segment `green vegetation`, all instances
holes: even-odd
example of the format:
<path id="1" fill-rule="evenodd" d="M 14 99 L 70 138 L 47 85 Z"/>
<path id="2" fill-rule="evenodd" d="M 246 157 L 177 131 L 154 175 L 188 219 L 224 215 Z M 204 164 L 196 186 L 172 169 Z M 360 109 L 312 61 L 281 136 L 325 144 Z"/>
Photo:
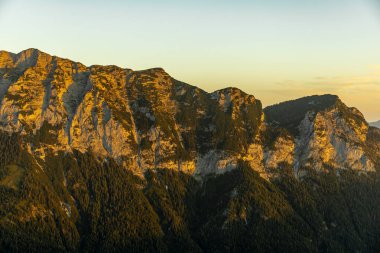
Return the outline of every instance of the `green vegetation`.
<path id="1" fill-rule="evenodd" d="M 340 171 L 338 176 L 334 171 L 319 174 L 311 171 L 303 179 L 295 179 L 291 173 L 280 173 L 279 177 L 271 181 L 264 180 L 244 162 L 240 162 L 237 169 L 218 176 L 210 176 L 199 182 L 189 175 L 176 171 L 161 169 L 147 171 L 142 179 L 121 167 L 111 159 L 101 160 L 90 153 L 60 153 L 56 156 L 47 154 L 44 161 L 37 161 L 20 146 L 20 138 L 16 135 L 0 135 L 0 252 L 213 252 L 380 252 L 380 220 L 377 216 L 380 212 L 380 175 L 376 173 L 365 175 L 350 171 Z"/>
<path id="2" fill-rule="evenodd" d="M 376 154 L 379 154 L 380 152 L 380 129 L 375 127 L 369 127 L 369 130 L 367 136 L 365 150 L 366 152 L 373 161 L 375 161 L 377 169 L 378 168 L 380 167 L 380 157 Z"/>
<path id="3" fill-rule="evenodd" d="M 323 96 L 313 95 L 315 96 L 304 97 L 299 99 L 283 102 L 275 105 L 269 106 L 264 109 L 264 112 L 266 116 L 266 121 L 272 125 L 284 127 L 286 129 L 291 133 L 295 135 L 299 134 L 297 128 L 301 122 L 305 117 L 306 113 L 311 112 L 318 112 L 326 109 L 337 104 L 339 98 L 334 95 L 321 95 Z"/>
<path id="4" fill-rule="evenodd" d="M 17 190 L 22 178 L 23 174 L 24 174 L 24 170 L 16 165 L 8 165 L 6 166 L 5 166 L 4 170 L 0 171 L 0 185 L 12 188 L 16 190 Z"/>

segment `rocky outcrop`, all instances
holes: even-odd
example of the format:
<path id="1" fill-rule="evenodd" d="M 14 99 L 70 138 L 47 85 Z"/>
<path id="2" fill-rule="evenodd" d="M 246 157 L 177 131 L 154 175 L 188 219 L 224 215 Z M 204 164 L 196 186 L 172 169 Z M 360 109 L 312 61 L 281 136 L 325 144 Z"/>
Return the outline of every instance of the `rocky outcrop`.
<path id="1" fill-rule="evenodd" d="M 267 123 L 273 128 L 279 128 L 290 133 L 286 147 L 280 147 L 284 152 L 288 153 L 288 157 L 293 156 L 293 162 L 289 161 L 292 165 L 296 175 L 302 175 L 304 169 L 314 169 L 320 171 L 331 169 L 351 169 L 361 171 L 375 171 L 375 165 L 374 161 L 368 153 L 367 136 L 369 131 L 369 127 L 362 114 L 356 108 L 347 108 L 338 97 L 330 95 L 308 97 L 293 101 L 283 103 L 269 107 L 264 110 L 268 118 Z"/>

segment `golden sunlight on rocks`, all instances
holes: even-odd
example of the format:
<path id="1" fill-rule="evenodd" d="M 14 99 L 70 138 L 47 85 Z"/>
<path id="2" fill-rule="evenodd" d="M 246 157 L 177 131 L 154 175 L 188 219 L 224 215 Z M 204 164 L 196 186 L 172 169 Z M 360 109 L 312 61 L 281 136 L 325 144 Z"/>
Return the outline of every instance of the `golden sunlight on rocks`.
<path id="1" fill-rule="evenodd" d="M 267 123 L 261 105 L 260 101 L 236 88 L 228 88 L 209 93 L 190 85 L 175 80 L 160 68 L 138 71 L 112 66 L 96 66 L 87 67 L 82 64 L 47 54 L 34 49 L 29 49 L 17 54 L 0 51 L 0 107 L 1 131 L 21 133 L 27 141 L 28 150 L 43 160 L 46 153 L 71 152 L 75 149 L 81 152 L 91 151 L 102 159 L 109 157 L 138 174 L 143 173 L 146 169 L 167 168 L 201 176 L 214 173 L 223 173 L 237 167 L 238 161 L 245 161 L 264 178 L 269 179 L 276 169 L 291 168 L 296 174 L 308 167 L 321 171 L 327 166 L 340 169 L 351 168 L 356 170 L 371 171 L 375 169 L 374 160 L 375 155 L 368 156 L 365 151 L 366 140 L 369 129 L 360 112 L 356 109 L 347 107 L 339 101 L 336 106 L 317 112 L 308 112 L 297 127 L 299 134 L 295 135 L 280 127 L 274 127 Z M 271 131 L 281 133 L 271 140 L 267 139 L 266 135 L 272 135 Z"/>

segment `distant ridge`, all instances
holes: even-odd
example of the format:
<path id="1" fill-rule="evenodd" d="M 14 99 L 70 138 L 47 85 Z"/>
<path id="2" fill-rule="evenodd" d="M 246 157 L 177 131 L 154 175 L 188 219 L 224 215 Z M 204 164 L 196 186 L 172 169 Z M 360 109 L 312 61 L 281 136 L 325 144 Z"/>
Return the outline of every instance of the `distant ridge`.
<path id="1" fill-rule="evenodd" d="M 380 128 L 380 120 L 378 121 L 369 123 L 369 125 L 375 127 Z"/>

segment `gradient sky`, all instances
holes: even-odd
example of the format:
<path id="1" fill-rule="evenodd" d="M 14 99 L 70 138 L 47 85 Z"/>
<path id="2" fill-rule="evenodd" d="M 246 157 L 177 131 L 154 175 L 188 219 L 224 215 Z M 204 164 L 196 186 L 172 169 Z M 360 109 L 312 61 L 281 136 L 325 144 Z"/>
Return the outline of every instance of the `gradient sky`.
<path id="1" fill-rule="evenodd" d="M 175 78 L 210 91 L 229 86 L 234 86 L 254 95 L 266 105 L 307 95 L 331 93 L 339 95 L 344 102 L 361 110 L 369 121 L 380 120 L 380 0 L 237 0 L 233 1 L 201 0 L 184 1 L 178 0 L 153 1 L 145 0 L 133 1 L 65 0 L 0 0 L 0 49 L 16 52 L 33 47 L 51 54 L 82 62 L 87 65 L 98 64 L 113 64 L 138 70 L 154 67 L 162 67 Z"/>

